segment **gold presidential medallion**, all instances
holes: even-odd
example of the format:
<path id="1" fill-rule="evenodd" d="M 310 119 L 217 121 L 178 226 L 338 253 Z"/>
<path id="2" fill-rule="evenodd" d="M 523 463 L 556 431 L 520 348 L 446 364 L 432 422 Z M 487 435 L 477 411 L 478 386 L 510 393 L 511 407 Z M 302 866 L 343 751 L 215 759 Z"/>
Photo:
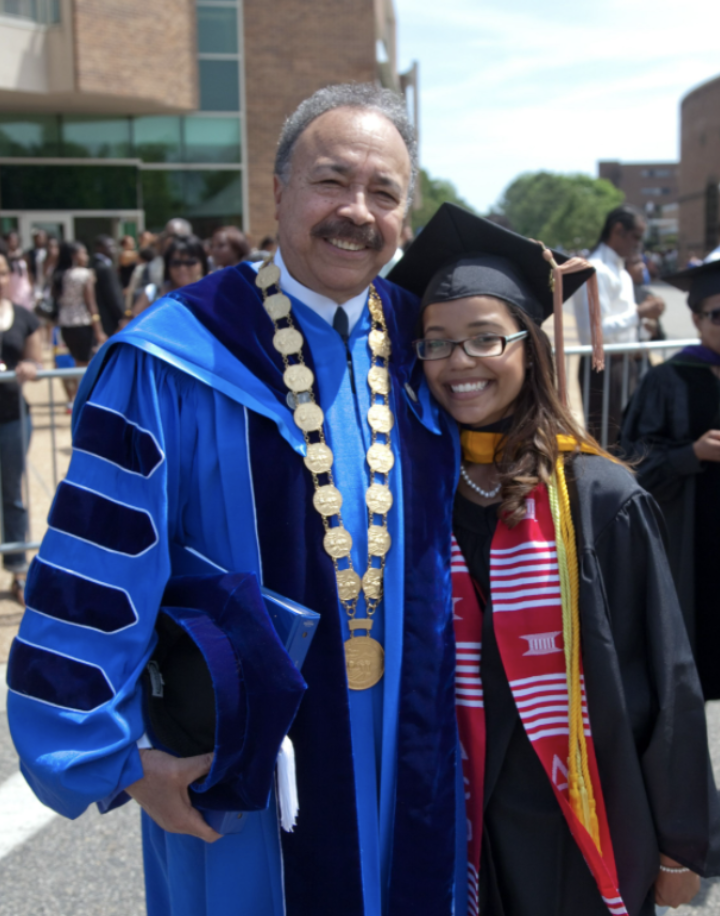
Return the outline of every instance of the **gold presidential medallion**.
<path id="1" fill-rule="evenodd" d="M 281 293 L 277 293 L 266 297 L 264 304 L 270 316 L 275 322 L 290 315 L 292 305 L 290 299 L 285 295 Z"/>
<path id="2" fill-rule="evenodd" d="M 301 351 L 304 341 L 301 333 L 294 328 L 289 327 L 278 330 L 274 336 L 273 341 L 274 346 L 283 356 L 287 356 L 295 354 Z"/>
<path id="3" fill-rule="evenodd" d="M 289 391 L 287 400 L 297 427 L 302 431 L 306 446 L 305 466 L 312 475 L 314 488 L 313 503 L 322 520 L 325 532 L 322 545 L 334 564 L 339 601 L 348 615 L 350 637 L 345 643 L 346 668 L 349 689 L 366 690 L 380 681 L 384 671 L 384 651 L 382 645 L 370 636 L 374 614 L 382 598 L 385 563 L 391 540 L 387 527 L 387 515 L 393 504 L 388 475 L 395 463 L 390 437 L 394 419 L 390 406 L 391 383 L 389 369 L 391 346 L 380 297 L 371 284 L 368 305 L 373 326 L 367 339 L 372 359 L 366 382 L 370 391 L 370 406 L 367 417 L 371 432 L 371 441 L 366 457 L 371 477 L 365 496 L 369 520 L 367 566 L 362 580 L 353 567 L 351 534 L 344 526 L 341 512 L 343 499 L 333 480 L 333 453 L 325 439 L 323 410 L 317 402 L 313 388 L 315 380 L 313 371 L 305 365 L 303 336 L 293 323 L 291 299 L 280 290 L 280 270 L 269 258 L 258 270 L 256 284 L 262 291 L 265 308 L 275 327 L 273 343 L 283 362 L 283 380 Z M 355 618 L 361 591 L 365 599 L 366 618 Z M 382 516 L 382 524 L 374 524 L 374 516 Z M 357 635 L 356 630 L 364 630 L 366 635 Z"/>
<path id="4" fill-rule="evenodd" d="M 390 342 L 387 334 L 382 331 L 374 329 L 369 333 L 368 343 L 373 354 L 386 360 L 390 354 Z"/>
<path id="5" fill-rule="evenodd" d="M 367 461 L 371 469 L 375 472 L 387 475 L 394 465 L 394 456 L 391 449 L 386 445 L 376 443 L 370 447 L 367 453 Z"/>
<path id="6" fill-rule="evenodd" d="M 301 403 L 297 406 L 293 414 L 296 425 L 305 433 L 316 431 L 322 428 L 324 418 L 324 414 L 321 408 L 315 402 Z"/>
<path id="7" fill-rule="evenodd" d="M 338 559 L 349 556 L 352 546 L 352 538 L 349 532 L 343 526 L 338 526 L 329 529 L 326 533 L 323 542 L 324 550 L 332 557 Z"/>
<path id="8" fill-rule="evenodd" d="M 391 538 L 386 528 L 378 525 L 371 525 L 368 530 L 368 548 L 371 556 L 384 557 L 390 549 L 391 543 Z"/>
<path id="9" fill-rule="evenodd" d="M 383 570 L 375 567 L 369 567 L 362 578 L 362 589 L 368 601 L 378 601 L 382 598 Z"/>
<path id="10" fill-rule="evenodd" d="M 317 511 L 323 516 L 328 517 L 338 514 L 342 505 L 342 496 L 337 488 L 332 485 L 326 485 L 318 488 L 313 497 L 313 503 Z"/>
<path id="11" fill-rule="evenodd" d="M 368 376 L 368 383 L 373 392 L 377 394 L 384 395 L 388 394 L 390 390 L 390 384 L 389 375 L 387 369 L 376 366 L 370 369 Z"/>
<path id="12" fill-rule="evenodd" d="M 375 404 L 368 410 L 368 423 L 375 432 L 388 434 L 392 429 L 394 424 L 394 419 L 389 407 L 383 404 Z"/>
<path id="13" fill-rule="evenodd" d="M 389 511 L 392 506 L 393 500 L 392 494 L 388 486 L 377 484 L 372 484 L 368 489 L 366 493 L 366 503 L 368 507 L 373 514 L 385 515 Z"/>
<path id="14" fill-rule="evenodd" d="M 369 635 L 374 621 L 368 617 L 363 619 L 350 619 L 349 624 L 351 635 L 344 645 L 345 651 L 348 686 L 351 690 L 362 690 L 370 688 L 380 681 L 384 672 L 384 651 L 382 645 Z M 367 631 L 365 636 L 356 636 L 354 630 L 363 629 Z"/>
<path id="15" fill-rule="evenodd" d="M 303 461 L 310 472 L 316 475 L 328 473 L 332 467 L 333 461 L 333 454 L 330 448 L 323 443 L 312 443 L 307 448 L 307 454 Z"/>
<path id="16" fill-rule="evenodd" d="M 314 374 L 309 368 L 301 364 L 296 364 L 288 367 L 283 374 L 283 379 L 287 387 L 293 392 L 298 393 L 307 391 L 312 388 L 314 381 Z"/>

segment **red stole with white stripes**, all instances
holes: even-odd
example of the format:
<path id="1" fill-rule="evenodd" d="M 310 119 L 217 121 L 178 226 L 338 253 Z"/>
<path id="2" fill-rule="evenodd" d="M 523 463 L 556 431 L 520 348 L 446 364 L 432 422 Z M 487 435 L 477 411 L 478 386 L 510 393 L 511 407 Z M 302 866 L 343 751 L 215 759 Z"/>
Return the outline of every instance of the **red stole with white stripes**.
<path id="1" fill-rule="evenodd" d="M 512 530 L 499 520 L 491 547 L 491 589 L 494 630 L 502 662 L 524 729 L 549 779 L 568 826 L 593 875 L 609 912 L 617 916 L 627 913 L 618 889 L 617 873 L 592 738 L 581 666 L 582 708 L 590 772 L 600 833 L 600 851 L 571 808 L 568 795 L 568 693 L 563 640 L 562 606 L 554 527 L 546 487 L 537 487 L 527 502 L 527 515 Z M 468 826 L 469 915 L 477 916 L 477 886 L 482 830 L 484 765 L 486 741 L 480 659 L 481 653 L 482 613 L 476 590 L 459 547 L 453 537 L 451 566 L 457 655 L 456 704 L 462 752 Z"/>

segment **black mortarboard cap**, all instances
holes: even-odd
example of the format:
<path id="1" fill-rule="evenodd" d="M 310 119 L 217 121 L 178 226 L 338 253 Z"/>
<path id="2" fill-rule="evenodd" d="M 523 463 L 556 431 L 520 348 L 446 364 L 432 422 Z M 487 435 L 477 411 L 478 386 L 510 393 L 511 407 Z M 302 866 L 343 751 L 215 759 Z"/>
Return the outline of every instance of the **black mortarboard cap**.
<path id="1" fill-rule="evenodd" d="M 720 260 L 714 260 L 661 278 L 678 289 L 688 293 L 688 304 L 691 309 L 695 309 L 702 300 L 714 295 L 720 294 Z"/>
<path id="2" fill-rule="evenodd" d="M 450 203 L 445 203 L 439 209 L 386 278 L 421 297 L 423 306 L 433 303 L 480 295 L 494 296 L 519 307 L 539 324 L 553 313 L 553 295 L 550 265 L 543 255 L 543 249 L 540 244 Z M 589 267 L 563 277 L 563 298 L 567 299 L 589 279 L 595 271 Z M 569 258 L 554 250 L 552 254 L 558 266 L 564 264 Z"/>

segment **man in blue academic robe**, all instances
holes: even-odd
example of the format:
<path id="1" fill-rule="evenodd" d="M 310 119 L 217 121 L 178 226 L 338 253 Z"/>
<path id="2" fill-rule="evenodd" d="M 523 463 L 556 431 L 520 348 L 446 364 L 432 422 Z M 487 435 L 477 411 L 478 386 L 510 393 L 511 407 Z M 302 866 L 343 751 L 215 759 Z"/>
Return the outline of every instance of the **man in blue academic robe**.
<path id="1" fill-rule="evenodd" d="M 251 263 L 228 268 L 162 299 L 108 344 L 92 363 L 75 405 L 73 459 L 49 514 L 49 529 L 28 578 L 27 611 L 10 657 L 8 713 L 24 774 L 40 799 L 67 817 L 77 817 L 94 801 L 105 811 L 133 797 L 143 808 L 143 838 L 149 916 L 366 916 L 464 913 L 465 827 L 458 773 L 449 559 L 452 499 L 459 462 L 456 436 L 431 404 L 411 352 L 418 301 L 377 275 L 396 249 L 417 171 L 414 135 L 398 98 L 373 86 L 338 86 L 315 93 L 285 124 L 278 149 L 274 190 L 279 228 L 279 289 L 291 299 L 293 321 L 304 337 L 304 362 L 315 372 L 315 398 L 323 409 L 325 438 L 334 455 L 334 481 L 343 496 L 343 523 L 353 537 L 352 560 L 361 576 L 367 565 L 366 453 L 372 441 L 368 299 L 374 282 L 390 336 L 391 492 L 383 596 L 374 616 L 372 635 L 385 649 L 384 675 L 369 689 L 349 691 L 343 643 L 350 637 L 348 613 L 339 601 L 333 562 L 323 548 L 324 525 L 313 504 L 314 480 L 304 464 L 306 441 L 295 423 L 271 321 Z M 295 718 L 284 723 L 272 698 L 280 673 L 268 664 L 265 689 L 245 684 L 248 721 L 274 722 L 294 742 L 300 810 L 294 832 L 280 831 L 274 790 L 247 818 L 242 832 L 219 837 L 190 803 L 187 786 L 198 786 L 213 764 L 212 754 L 178 759 L 146 744 L 140 679 L 156 644 L 155 623 L 169 579 L 194 570 L 198 559 L 222 570 L 255 574 L 260 583 L 322 615 L 302 673 L 307 687 Z M 355 616 L 367 616 L 362 594 Z M 253 747 L 242 751 L 252 765 Z"/>

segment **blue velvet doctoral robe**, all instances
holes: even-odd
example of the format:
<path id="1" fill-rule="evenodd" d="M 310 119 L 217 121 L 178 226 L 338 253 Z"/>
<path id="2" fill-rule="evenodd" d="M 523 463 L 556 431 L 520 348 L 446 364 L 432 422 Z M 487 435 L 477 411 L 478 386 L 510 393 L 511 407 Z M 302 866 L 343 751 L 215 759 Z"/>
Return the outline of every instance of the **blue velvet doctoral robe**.
<path id="1" fill-rule="evenodd" d="M 337 600 L 332 563 L 322 549 L 323 527 L 312 505 L 313 483 L 301 460 L 306 446 L 287 406 L 281 360 L 272 345 L 273 327 L 263 308 L 250 265 L 220 272 L 161 301 L 110 342 L 88 372 L 75 408 L 73 460 L 50 511 L 48 532 L 29 576 L 26 614 L 8 666 L 8 715 L 25 776 L 41 800 L 71 818 L 96 801 L 106 810 L 127 799 L 122 790 L 143 775 L 135 741 L 144 733 L 138 678 L 154 648 L 154 624 L 168 578 L 184 573 L 182 557 L 190 551 L 231 572 L 255 572 L 261 583 L 321 613 L 321 623 L 302 672 L 308 688 L 289 732 L 296 749 L 300 814 L 295 832 L 281 836 L 272 792 L 266 808 L 248 815 L 244 831 L 208 845 L 194 838 L 167 834 L 144 815 L 143 829 L 149 916 L 281 916 L 368 916 L 464 912 L 465 858 L 454 708 L 454 665 L 449 573 L 451 510 L 459 457 L 456 437 L 449 422 L 434 411 L 409 347 L 417 315 L 417 300 L 385 281 L 377 281 L 393 346 L 391 365 L 395 466 L 390 477 L 395 503 L 388 521 L 393 542 L 386 569 L 384 602 L 377 610 L 373 633 L 385 646 L 386 672 L 371 691 L 348 692 L 342 644 L 348 635 L 346 615 Z M 367 307 L 351 337 L 354 390 L 340 337 L 310 310 L 295 300 L 295 316 L 307 340 L 307 361 L 315 370 L 347 526 L 354 536 L 353 560 L 359 571 L 366 566 L 365 453 L 368 446 Z M 256 714 L 278 715 L 258 698 Z"/>

